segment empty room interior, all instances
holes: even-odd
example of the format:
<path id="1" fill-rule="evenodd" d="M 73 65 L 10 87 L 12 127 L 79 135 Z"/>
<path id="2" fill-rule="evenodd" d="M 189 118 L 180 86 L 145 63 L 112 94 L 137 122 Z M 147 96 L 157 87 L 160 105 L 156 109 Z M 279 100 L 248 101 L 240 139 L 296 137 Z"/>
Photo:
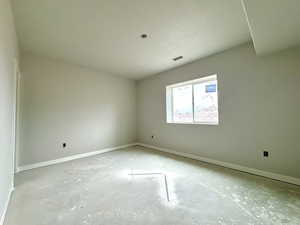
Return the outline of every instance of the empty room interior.
<path id="1" fill-rule="evenodd" d="M 0 225 L 300 225 L 300 0 L 40 0 L 0 0 Z"/>

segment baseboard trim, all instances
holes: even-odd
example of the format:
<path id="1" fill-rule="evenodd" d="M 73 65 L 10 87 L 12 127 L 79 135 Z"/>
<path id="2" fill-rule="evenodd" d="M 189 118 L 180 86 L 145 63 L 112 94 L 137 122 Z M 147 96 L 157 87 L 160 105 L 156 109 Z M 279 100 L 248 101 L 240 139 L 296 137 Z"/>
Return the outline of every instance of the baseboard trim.
<path id="1" fill-rule="evenodd" d="M 4 208 L 4 210 L 0 218 L 0 225 L 3 225 L 4 223 L 5 218 L 7 213 L 8 208 L 11 197 L 14 190 L 14 188 L 11 188 L 8 194 L 8 195 Z"/>
<path id="2" fill-rule="evenodd" d="M 53 160 L 36 163 L 23 166 L 17 167 L 17 173 L 20 172 L 32 169 L 48 166 L 56 164 L 74 160 L 88 157 L 100 154 L 125 148 L 137 145 L 136 143 L 130 143 L 132 144 L 123 145 L 110 148 L 106 148 L 101 150 L 79 154 L 74 155 L 57 159 Z"/>
<path id="3" fill-rule="evenodd" d="M 256 169 L 243 166 L 235 164 L 229 163 L 211 159 L 209 158 L 203 157 L 193 154 L 180 152 L 169 149 L 159 147 L 142 143 L 138 143 L 135 145 L 137 145 L 149 148 L 168 153 L 181 156 L 192 159 L 205 162 L 232 169 L 252 174 L 284 182 L 297 185 L 300 185 L 300 179 L 298 178 L 288 176 L 274 173 Z"/>

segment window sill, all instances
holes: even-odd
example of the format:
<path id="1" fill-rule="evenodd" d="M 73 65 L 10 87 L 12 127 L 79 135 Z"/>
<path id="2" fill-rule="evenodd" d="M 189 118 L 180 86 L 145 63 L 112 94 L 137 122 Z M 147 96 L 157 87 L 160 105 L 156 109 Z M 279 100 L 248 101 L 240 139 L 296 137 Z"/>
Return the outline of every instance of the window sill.
<path id="1" fill-rule="evenodd" d="M 190 122 L 192 123 L 186 122 L 167 122 L 167 124 L 173 124 L 177 125 L 175 124 L 182 125 L 219 125 L 218 121 L 217 123 L 211 122 L 192 122 L 194 123 Z"/>

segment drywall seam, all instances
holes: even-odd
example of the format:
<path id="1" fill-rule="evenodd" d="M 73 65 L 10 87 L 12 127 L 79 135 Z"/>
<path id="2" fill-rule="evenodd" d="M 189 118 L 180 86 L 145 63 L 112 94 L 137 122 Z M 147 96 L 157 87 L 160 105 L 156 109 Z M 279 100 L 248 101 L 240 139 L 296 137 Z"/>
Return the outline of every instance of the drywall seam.
<path id="1" fill-rule="evenodd" d="M 213 164 L 232 169 L 252 174 L 277 180 L 282 181 L 288 183 L 295 184 L 300 186 L 300 179 L 298 178 L 288 176 L 274 173 L 260 170 L 239 165 L 220 161 L 211 159 L 209 158 L 203 157 L 193 154 L 180 152 L 169 149 L 159 147 L 142 143 L 138 143 L 135 145 L 146 147 L 164 152 L 165 152 L 197 160 Z"/>
<path id="2" fill-rule="evenodd" d="M 250 19 L 247 11 L 247 7 L 245 1 L 243 0 L 241 0 L 241 2 L 244 13 L 248 26 L 250 35 L 253 43 L 256 54 L 258 54 L 257 49 L 256 51 L 257 47 L 254 36 L 254 31 L 250 22 Z"/>
<path id="3" fill-rule="evenodd" d="M 132 144 L 123 145 L 110 148 L 108 148 L 96 151 L 79 154 L 74 155 L 57 159 L 48 161 L 41 162 L 33 164 L 26 165 L 18 167 L 16 172 L 18 173 L 19 172 L 28 170 L 32 169 L 37 168 L 48 166 L 73 160 L 87 157 L 112 151 L 116 150 L 133 146 L 138 145 L 135 143 L 130 143 Z"/>
<path id="4" fill-rule="evenodd" d="M 0 225 L 3 225 L 4 223 L 5 218 L 8 208 L 11 197 L 14 190 L 14 188 L 12 187 L 9 192 L 8 195 L 5 205 L 3 213 L 1 216 L 0 221 Z"/>

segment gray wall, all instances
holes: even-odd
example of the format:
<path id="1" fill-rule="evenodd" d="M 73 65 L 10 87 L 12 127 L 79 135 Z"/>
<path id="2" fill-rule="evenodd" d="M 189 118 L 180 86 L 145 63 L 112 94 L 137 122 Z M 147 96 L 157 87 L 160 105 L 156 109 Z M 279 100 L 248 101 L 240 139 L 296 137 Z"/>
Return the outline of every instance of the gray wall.
<path id="1" fill-rule="evenodd" d="M 251 44 L 246 44 L 224 52 L 149 78 L 139 81 L 137 85 L 138 141 L 144 143 L 175 150 L 194 154 L 213 159 L 291 176 L 300 177 L 299 167 L 300 151 L 300 106 L 299 102 L 300 96 L 300 48 L 262 57 L 257 57 Z M 205 125 L 166 124 L 165 86 L 171 84 L 213 74 L 218 74 L 220 124 L 217 126 Z M 262 152 L 266 148 L 270 153 L 270 158 L 262 158 Z M 155 135 L 155 139 L 151 139 L 151 135 Z"/>
<path id="2" fill-rule="evenodd" d="M 99 150 L 106 148 L 132 143 L 136 141 L 136 92 L 135 81 L 99 72 L 95 72 L 85 68 L 32 55 L 28 53 L 23 53 L 21 59 L 21 115 L 22 115 L 20 127 L 21 132 L 20 139 L 20 148 L 18 156 L 18 165 L 24 165 L 51 160 L 76 154 Z M 63 150 L 62 145 L 63 141 L 67 143 L 67 148 Z"/>
<path id="3" fill-rule="evenodd" d="M 9 0 L 0 0 L 0 221 L 4 212 L 4 208 L 7 201 L 9 191 L 12 189 L 13 181 L 13 155 L 14 151 L 13 126 L 13 115 L 15 104 L 14 98 L 15 96 L 15 75 L 14 62 L 17 56 L 17 48 L 14 24 Z"/>

